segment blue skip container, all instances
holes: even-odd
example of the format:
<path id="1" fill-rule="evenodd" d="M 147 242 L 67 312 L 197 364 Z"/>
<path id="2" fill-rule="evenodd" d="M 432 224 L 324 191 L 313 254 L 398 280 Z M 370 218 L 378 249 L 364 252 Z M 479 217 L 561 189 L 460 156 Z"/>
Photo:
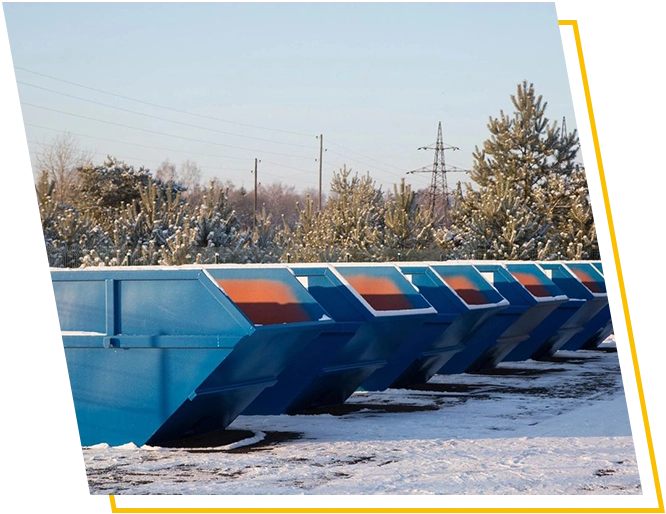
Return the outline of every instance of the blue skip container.
<path id="1" fill-rule="evenodd" d="M 308 291 L 336 322 L 354 333 L 337 353 L 321 368 L 304 370 L 292 365 L 285 370 L 275 386 L 265 390 L 243 414 L 271 414 L 284 413 L 291 414 L 310 409 L 325 407 L 343 403 L 375 372 L 385 366 L 396 350 L 412 338 L 414 333 L 424 322 L 434 316 L 435 310 L 393 265 L 304 264 L 293 264 L 288 267 Z M 283 383 L 298 384 L 299 391 L 295 396 L 285 396 Z M 301 359 L 307 363 L 312 357 Z"/>
<path id="2" fill-rule="evenodd" d="M 613 331 L 610 309 L 608 302 L 605 280 L 602 273 L 593 262 L 565 262 L 566 268 L 595 296 L 593 303 L 602 305 L 601 309 L 586 323 L 582 331 L 571 338 L 562 348 L 565 350 L 596 349 Z"/>
<path id="3" fill-rule="evenodd" d="M 609 306 L 604 307 L 600 313 L 591 320 L 591 325 L 600 326 L 598 330 L 585 340 L 585 342 L 576 349 L 583 350 L 594 350 L 610 336 L 614 333 L 614 330 Z M 573 350 L 575 343 L 571 345 Z M 569 349 L 565 347 L 564 349 Z"/>
<path id="4" fill-rule="evenodd" d="M 528 340 L 531 332 L 567 298 L 562 296 L 536 296 L 515 278 L 500 262 L 474 262 L 475 268 L 489 284 L 491 284 L 511 305 L 488 320 L 469 340 L 464 351 L 453 357 L 438 373 L 442 374 L 468 373 L 494 367 L 500 362 L 520 344 Z M 461 264 L 433 267 L 443 277 L 447 270 L 454 270 Z"/>
<path id="5" fill-rule="evenodd" d="M 602 276 L 604 275 L 603 266 L 601 261 L 590 261 L 591 264 L 596 268 L 598 272 L 602 274 Z"/>
<path id="6" fill-rule="evenodd" d="M 235 268 L 195 267 L 171 267 L 103 268 L 68 270 L 53 269 L 51 274 L 81 441 L 84 446 L 105 443 L 116 445 L 131 442 L 136 444 L 165 445 L 174 440 L 225 428 L 265 389 L 275 384 L 279 374 L 311 344 L 326 345 L 330 332 L 337 338 L 335 323 L 287 269 L 243 267 Z"/>
<path id="7" fill-rule="evenodd" d="M 392 349 L 384 364 L 376 369 L 359 385 L 358 389 L 368 391 L 383 391 L 391 387 L 393 383 L 407 368 L 428 343 L 424 338 L 425 331 L 434 338 L 447 327 L 437 323 L 437 311 L 419 292 L 400 271 L 395 265 L 380 263 L 378 264 L 334 264 L 330 266 L 337 272 L 342 283 L 366 306 L 368 318 L 375 332 L 381 333 L 381 337 L 390 342 Z"/>
<path id="8" fill-rule="evenodd" d="M 579 348 L 581 349 L 595 349 L 611 335 L 615 332 L 614 331 L 610 310 L 610 306 L 608 305 L 596 316 L 600 318 L 599 320 L 594 319 L 592 323 L 600 325 L 604 325 Z M 591 263 L 603 277 L 604 276 L 603 267 L 601 261 L 591 261 Z"/>
<path id="9" fill-rule="evenodd" d="M 277 375 L 275 383 L 262 391 L 243 411 L 245 415 L 258 414 L 262 415 L 292 413 L 289 407 L 308 382 L 312 380 L 334 356 L 340 352 L 355 334 L 356 328 L 351 324 L 336 323 L 308 344 L 299 348 L 297 353 L 293 353 L 288 362 Z M 265 322 L 267 316 L 271 316 L 270 322 L 281 323 L 283 317 L 277 309 L 291 309 L 292 305 L 288 299 L 279 300 L 283 293 L 260 282 L 254 287 L 248 287 L 247 280 L 242 277 L 246 272 L 245 268 L 231 267 L 227 266 L 210 270 L 211 274 L 236 303 L 255 320 Z M 278 265 L 268 268 L 264 265 L 250 267 L 253 276 L 272 278 L 277 271 L 286 278 L 288 277 L 291 285 L 299 294 L 308 294 L 302 284 L 285 265 Z M 275 299 L 271 304 L 261 303 L 260 298 Z M 327 311 L 322 320 L 334 320 Z M 280 283 L 277 288 L 284 289 L 284 285 Z"/>
<path id="10" fill-rule="evenodd" d="M 451 359 L 458 353 L 464 350 L 468 340 L 477 330 L 493 316 L 508 307 L 509 303 L 495 289 L 479 287 L 473 295 L 470 290 L 459 294 L 429 265 L 422 263 L 406 263 L 397 265 L 419 291 L 437 311 L 437 315 L 420 327 L 412 344 L 403 346 L 392 357 L 388 365 L 378 371 L 377 375 L 386 375 L 387 380 L 392 380 L 390 387 L 397 388 L 426 383 L 433 376 Z M 447 274 L 447 280 L 454 284 L 474 284 L 475 279 L 483 286 L 477 271 L 471 266 L 456 268 L 455 272 Z M 405 363 L 411 362 L 406 369 Z"/>
<path id="11" fill-rule="evenodd" d="M 586 307 L 589 294 L 581 285 L 573 282 L 571 275 L 564 270 L 560 264 L 550 263 L 546 266 L 539 266 L 539 263 L 507 263 L 506 267 L 511 272 L 515 271 L 521 273 L 526 266 L 536 267 L 552 281 L 567 296 L 567 301 L 561 304 L 541 323 L 531 332 L 528 340 L 522 343 L 504 358 L 505 362 L 543 359 L 553 355 L 568 341 L 574 336 L 582 331 L 589 307 Z"/>

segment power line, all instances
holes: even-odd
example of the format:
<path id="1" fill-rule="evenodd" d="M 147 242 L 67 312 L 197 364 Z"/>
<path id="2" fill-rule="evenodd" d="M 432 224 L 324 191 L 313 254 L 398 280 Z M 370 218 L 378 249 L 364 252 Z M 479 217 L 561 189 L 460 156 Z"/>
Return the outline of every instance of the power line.
<path id="1" fill-rule="evenodd" d="M 180 153 L 195 158 L 205 157 L 210 158 L 221 159 L 248 160 L 246 156 L 242 157 L 198 152 L 194 153 L 189 151 L 150 145 L 115 139 L 105 138 L 68 131 L 66 132 L 74 136 L 106 142 L 110 142 L 120 144 L 172 153 Z M 301 172 L 295 174 L 293 173 L 288 176 L 278 175 L 264 171 L 263 174 L 280 179 L 287 180 L 306 175 L 315 175 L 316 171 L 314 168 L 309 170 L 304 168 L 282 164 L 273 161 L 263 160 L 264 163 L 289 170 Z M 63 130 L 31 123 L 25 123 L 25 126 L 56 132 L 62 133 Z M 208 169 L 216 169 L 226 171 L 248 171 L 244 168 L 222 168 L 203 164 L 201 168 Z M 140 161 L 158 163 L 158 161 L 153 159 L 147 159 L 124 156 L 125 158 Z M 333 163 L 328 167 L 337 168 L 343 167 L 338 163 Z M 34 141 L 29 141 L 30 143 L 37 144 L 41 146 L 49 146 L 47 144 Z M 90 152 L 96 155 L 108 155 L 108 152 L 96 152 Z"/>
<path id="2" fill-rule="evenodd" d="M 124 155 L 121 157 L 116 157 L 123 161 L 144 162 L 148 162 L 152 163 L 161 164 L 161 161 L 157 161 L 153 159 L 143 159 L 139 157 L 132 157 L 128 155 Z M 218 166 L 204 166 L 205 168 L 213 170 L 228 171 L 247 171 L 246 169 L 232 168 L 221 168 Z M 102 152 L 89 152 L 95 155 L 109 155 Z M 34 155 L 40 155 L 40 153 L 31 150 L 27 153 Z M 40 145 L 43 144 L 36 141 L 28 141 L 28 143 Z"/>
<path id="3" fill-rule="evenodd" d="M 460 171 L 462 172 L 463 171 L 467 172 L 470 170 L 464 169 L 463 169 L 461 164 L 449 158 L 447 160 L 447 164 L 451 169 L 456 168 Z M 398 152 L 390 154 L 386 154 L 385 157 L 389 157 L 404 156 L 406 152 L 403 150 L 402 152 Z M 454 145 L 449 145 L 448 143 L 444 142 L 445 145 L 449 146 L 453 146 Z M 452 170 L 455 171 L 457 170 Z"/>
<path id="4" fill-rule="evenodd" d="M 351 149 L 343 146 L 334 142 L 328 142 L 331 144 L 349 152 L 356 154 L 368 160 L 374 161 L 385 166 L 388 166 L 402 171 L 401 168 L 378 160 Z M 361 161 L 356 161 L 359 162 Z"/>
<path id="5" fill-rule="evenodd" d="M 201 168 L 207 170 L 216 170 L 228 172 L 245 172 L 249 170 L 252 171 L 248 168 L 234 168 L 204 165 L 200 165 Z M 163 161 L 160 161 L 152 159 L 147 159 L 133 156 L 123 155 L 121 160 L 126 161 L 131 161 L 143 163 L 147 163 L 162 164 Z M 261 172 L 265 175 L 275 178 L 286 180 L 291 178 L 266 172 Z M 38 145 L 44 147 L 49 146 L 48 144 L 35 141 L 28 140 L 28 144 Z M 106 152 L 89 152 L 95 155 L 108 155 Z M 38 155 L 38 151 L 32 150 L 29 152 Z M 244 158 L 245 161 L 247 158 Z"/>
<path id="6" fill-rule="evenodd" d="M 272 164 L 273 166 L 277 166 L 281 168 L 285 168 L 289 170 L 300 171 L 304 172 L 301 175 L 306 173 L 312 173 L 312 170 L 307 170 L 303 168 L 295 168 L 292 166 L 286 166 L 283 164 L 278 164 L 277 162 L 273 162 L 264 160 L 261 161 L 267 164 Z M 300 176 L 300 175 L 296 175 L 296 176 Z"/>
<path id="7" fill-rule="evenodd" d="M 333 168 L 342 169 L 343 167 L 346 163 L 341 163 L 336 161 L 332 163 L 331 163 L 328 169 Z M 384 170 L 377 170 L 400 178 L 402 178 L 402 175 L 397 174 Z M 331 153 L 344 157 L 349 157 L 344 155 L 336 152 L 331 152 Z M 423 179 L 425 178 L 420 176 L 416 175 L 412 178 L 417 179 Z M 349 159 L 356 162 L 362 162 L 360 161 L 355 161 L 354 159 L 350 158 Z"/>
<path id="8" fill-rule="evenodd" d="M 350 156 L 336 151 L 329 150 L 329 153 L 345 158 L 353 162 L 366 165 L 368 164 L 367 161 L 361 161 Z M 374 167 L 375 169 L 384 173 L 398 177 L 402 177 L 402 175 L 398 173 L 388 170 L 380 168 L 375 165 Z"/>
<path id="9" fill-rule="evenodd" d="M 126 145 L 172 153 L 177 153 L 186 155 L 190 157 L 197 158 L 205 157 L 209 158 L 222 159 L 247 160 L 246 156 L 242 157 L 198 152 L 194 153 L 192 151 L 149 145 L 116 139 L 104 138 L 70 131 L 66 131 L 71 135 L 83 138 Z M 264 159 L 263 163 L 301 173 L 291 174 L 287 177 L 266 173 L 264 174 L 279 178 L 287 179 L 307 175 L 314 175 L 316 170 L 282 164 Z M 62 133 L 63 130 L 31 123 L 25 123 L 25 126 L 56 132 Z M 228 171 L 246 171 L 245 169 L 233 168 L 223 168 Z M 328 167 L 339 168 L 343 166 L 338 163 L 333 163 Z M 108 155 L 108 152 L 92 152 L 97 155 Z M 33 142 L 42 146 L 49 146 L 44 143 Z M 212 169 L 221 169 L 215 167 L 205 166 L 205 168 Z M 158 162 L 154 160 L 149 160 L 141 159 L 148 162 Z M 416 176 L 413 178 L 425 178 L 420 176 Z"/>
<path id="10" fill-rule="evenodd" d="M 178 113 L 240 126 L 306 137 L 313 137 L 311 134 L 243 123 L 187 111 L 123 95 L 39 72 L 16 65 L 14 68 L 31 74 L 111 96 Z M 242 135 L 190 124 L 118 107 L 73 95 L 57 91 L 41 86 L 17 80 L 17 83 L 44 90 L 53 93 L 134 114 L 160 120 L 233 136 L 242 137 L 279 144 L 305 148 L 312 148 L 305 145 Z M 398 166 L 386 163 L 357 151 L 334 142 L 329 143 L 366 159 L 400 171 Z M 221 146 L 257 152 L 257 150 L 230 145 L 226 145 L 152 131 L 153 133 Z M 56 112 L 107 123 L 113 123 L 105 121 L 52 109 Z M 336 152 L 337 154 L 359 164 L 367 164 L 367 162 L 355 159 L 350 156 Z M 377 170 L 397 177 L 401 174 L 374 166 Z M 304 157 L 274 152 L 262 152 L 302 159 L 309 159 Z M 120 124 L 115 125 L 138 130 L 147 130 Z M 45 107 L 24 103 L 37 108 L 49 109 Z"/>
<path id="11" fill-rule="evenodd" d="M 123 161 L 130 160 L 137 162 L 143 162 L 161 164 L 162 162 L 152 159 L 147 159 L 138 157 L 123 155 Z M 246 169 L 211 166 L 206 165 L 205 168 L 210 169 L 220 170 L 227 171 L 247 171 Z M 30 144 L 37 145 L 44 147 L 50 146 L 48 144 L 35 141 L 28 140 L 27 142 Z M 94 151 L 96 152 L 89 152 L 96 155 L 108 155 L 107 153 Z M 33 154 L 38 152 L 32 151 Z"/>
<path id="12" fill-rule="evenodd" d="M 17 83 L 56 94 L 109 108 L 137 115 L 181 125 L 222 134 L 227 135 L 284 145 L 312 149 L 312 146 L 294 143 L 285 142 L 258 137 L 245 135 L 219 130 L 161 117 L 116 106 L 57 91 L 51 89 L 17 80 Z"/>
<path id="13" fill-rule="evenodd" d="M 379 168 L 375 166 L 375 170 L 383 173 L 388 175 L 402 179 L 404 175 L 402 174 L 396 173 L 392 171 Z M 361 164 L 367 164 L 367 162 L 357 160 L 351 157 L 341 153 L 328 150 L 330 154 L 331 153 Z M 414 175 L 413 179 L 422 179 L 418 175 Z M 337 167 L 339 168 L 343 167 L 338 164 Z"/>
<path id="14" fill-rule="evenodd" d="M 69 134 L 80 137 L 121 144 L 162 151 L 180 153 L 194 158 L 205 157 L 220 159 L 233 159 L 247 161 L 247 157 L 230 156 L 204 153 L 187 151 L 141 144 L 126 141 L 104 138 L 73 132 L 68 132 Z M 302 172 L 288 176 L 279 175 L 264 172 L 264 174 L 275 178 L 286 180 L 294 177 L 298 177 L 307 174 L 313 174 L 313 170 L 308 170 L 264 160 L 263 162 L 279 167 Z M 202 164 L 202 168 L 209 169 L 218 169 L 226 171 L 247 171 L 247 169 L 233 168 L 227 167 L 223 168 Z M 25 123 L 26 126 L 62 133 L 62 130 L 29 123 Z M 158 161 L 151 159 L 143 159 L 127 156 L 124 158 L 147 162 L 161 163 L 165 161 Z M 30 143 L 46 147 L 48 144 L 35 141 L 27 141 Z M 108 152 L 96 152 L 90 152 L 96 155 L 108 155 Z"/>
<path id="15" fill-rule="evenodd" d="M 398 170 L 402 170 L 400 167 L 388 164 L 373 158 L 351 149 L 338 144 L 329 142 L 329 143 L 344 149 L 348 151 L 356 154 L 367 159 L 365 162 L 354 158 L 348 155 L 338 152 L 330 150 L 329 149 L 330 153 L 346 158 L 353 162 L 367 165 L 369 164 L 367 160 L 373 161 L 377 162 L 385 166 L 389 166 Z M 397 173 L 393 171 L 378 167 L 374 165 L 375 169 L 379 171 L 399 178 L 403 177 L 404 172 L 400 173 Z"/>
<path id="16" fill-rule="evenodd" d="M 251 148 L 237 146 L 221 143 L 182 136 L 152 130 L 100 119 L 47 107 L 33 104 L 25 102 L 21 102 L 22 105 L 45 110 L 71 116 L 121 127 L 155 134 L 170 137 L 206 144 L 230 148 L 242 150 L 269 154 L 309 160 L 311 158 L 291 154 L 287 154 L 278 152 L 264 151 Z"/>
<path id="17" fill-rule="evenodd" d="M 141 144 L 125 141 L 99 137 L 67 131 L 69 134 L 80 137 L 115 143 L 128 145 L 169 152 L 173 152 L 187 154 L 196 157 L 200 156 L 224 159 L 228 159 L 247 160 L 247 157 L 229 156 L 214 154 L 210 154 L 197 152 L 196 154 L 192 154 L 192 152 L 187 151 Z M 25 123 L 26 126 L 62 133 L 62 130 L 30 123 Z"/>
<path id="18" fill-rule="evenodd" d="M 180 113 L 225 123 L 257 129 L 307 137 L 311 137 L 314 135 L 304 133 L 249 124 L 229 120 L 183 110 L 150 102 L 143 100 L 115 93 L 67 80 L 41 73 L 18 66 L 14 66 L 15 69 L 53 80 L 72 85 L 93 91 L 155 107 Z"/>

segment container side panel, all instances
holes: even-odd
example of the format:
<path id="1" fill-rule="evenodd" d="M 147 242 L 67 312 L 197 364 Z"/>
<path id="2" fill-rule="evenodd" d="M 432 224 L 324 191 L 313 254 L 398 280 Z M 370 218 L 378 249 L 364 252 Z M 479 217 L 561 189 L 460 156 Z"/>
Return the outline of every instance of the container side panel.
<path id="1" fill-rule="evenodd" d="M 66 349 L 65 353 L 68 367 L 73 398 L 82 445 L 105 443 L 116 445 L 132 442 L 138 445 L 144 445 L 152 435 L 177 409 L 228 354 L 229 350 L 208 350 L 192 349 L 187 351 L 142 349 L 119 350 L 111 349 Z"/>
<path id="2" fill-rule="evenodd" d="M 539 265 L 551 274 L 551 280 L 570 298 L 586 300 L 591 299 L 595 296 L 560 263 L 554 263 L 544 262 Z"/>
<path id="3" fill-rule="evenodd" d="M 202 335 L 211 334 L 240 335 L 246 332 L 227 312 L 220 302 L 197 280 L 125 280 L 118 283 L 119 325 L 117 332 L 128 335 Z"/>
<path id="4" fill-rule="evenodd" d="M 106 333 L 106 312 L 105 283 L 103 279 L 97 281 L 53 281 L 53 286 L 59 320 L 62 331 L 76 331 Z"/>
<path id="5" fill-rule="evenodd" d="M 452 294 L 451 290 L 444 285 L 441 279 L 435 276 L 434 272 L 427 270 L 417 270 L 409 275 L 413 284 L 418 288 L 420 292 L 437 311 L 440 314 L 449 314 L 454 315 L 467 310 L 467 306 L 463 304 L 456 295 Z"/>
<path id="6" fill-rule="evenodd" d="M 369 312 L 366 306 L 359 301 L 337 277 L 327 270 L 324 274 L 312 275 L 308 275 L 308 269 L 294 269 L 296 276 L 308 276 L 308 291 L 337 322 L 362 322 L 368 318 Z"/>

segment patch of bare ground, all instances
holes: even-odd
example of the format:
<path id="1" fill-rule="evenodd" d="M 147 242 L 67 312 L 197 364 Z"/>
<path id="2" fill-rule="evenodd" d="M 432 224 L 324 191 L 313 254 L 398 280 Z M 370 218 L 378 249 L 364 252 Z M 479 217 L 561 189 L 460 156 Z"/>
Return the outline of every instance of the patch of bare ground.
<path id="1" fill-rule="evenodd" d="M 429 411 L 434 411 L 439 409 L 434 405 L 423 405 L 387 404 L 350 404 L 346 403 L 330 406 L 322 407 L 314 409 L 309 409 L 301 412 L 302 415 L 314 415 L 327 414 L 335 416 L 342 416 L 355 413 L 362 411 L 369 411 L 381 413 L 407 413 Z"/>
<path id="2" fill-rule="evenodd" d="M 285 442 L 300 439 L 303 434 L 296 432 L 265 432 L 264 437 L 259 440 L 231 448 L 225 447 L 247 440 L 252 440 L 256 436 L 255 432 L 247 430 L 219 430 L 201 435 L 193 436 L 171 441 L 160 446 L 164 448 L 180 449 L 189 453 L 248 453 L 254 451 L 263 450 L 275 445 Z"/>

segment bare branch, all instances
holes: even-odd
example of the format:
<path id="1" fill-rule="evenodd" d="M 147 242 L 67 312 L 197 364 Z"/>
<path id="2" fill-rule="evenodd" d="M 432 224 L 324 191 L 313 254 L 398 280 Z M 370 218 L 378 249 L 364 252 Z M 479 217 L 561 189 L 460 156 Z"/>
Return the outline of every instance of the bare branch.
<path id="1" fill-rule="evenodd" d="M 81 150 L 77 139 L 69 133 L 62 133 L 54 138 L 50 143 L 45 145 L 42 151 L 37 156 L 35 162 L 35 169 L 37 176 L 41 176 L 44 171 L 55 184 L 55 198 L 60 202 L 68 202 L 71 196 L 73 188 L 77 181 L 77 168 L 91 162 L 92 154 Z"/>

